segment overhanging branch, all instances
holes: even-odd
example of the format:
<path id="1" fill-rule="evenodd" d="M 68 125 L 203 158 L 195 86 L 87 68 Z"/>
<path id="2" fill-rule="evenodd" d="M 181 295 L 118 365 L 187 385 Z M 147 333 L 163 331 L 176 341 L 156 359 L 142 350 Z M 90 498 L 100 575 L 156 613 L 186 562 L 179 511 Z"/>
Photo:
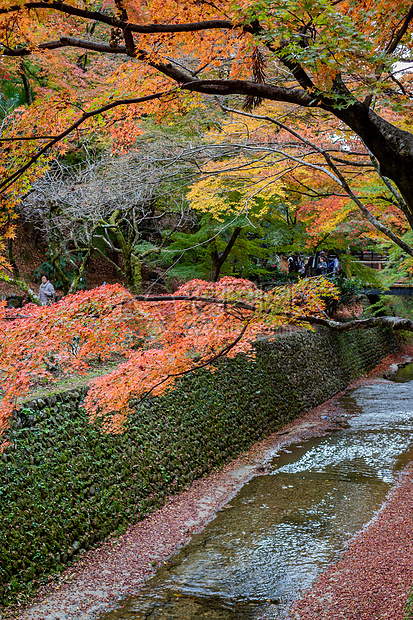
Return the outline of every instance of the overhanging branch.
<path id="1" fill-rule="evenodd" d="M 33 1 L 18 5 L 13 5 L 9 7 L 0 9 L 0 14 L 6 14 L 20 11 L 23 9 L 29 10 L 42 8 L 47 10 L 51 9 L 69 15 L 71 15 L 98 22 L 122 29 L 127 28 L 129 31 L 144 34 L 167 33 L 191 32 L 214 29 L 232 29 L 236 26 L 229 20 L 209 20 L 190 23 L 168 24 L 150 24 L 142 25 L 124 21 L 112 16 L 107 15 L 98 11 L 93 11 L 76 7 L 60 2 Z"/>
<path id="2" fill-rule="evenodd" d="M 240 301 L 234 300 L 228 300 L 215 298 L 195 296 L 173 295 L 164 295 L 152 296 L 136 295 L 128 299 L 123 301 L 116 305 L 124 305 L 133 301 L 137 301 L 150 303 L 165 302 L 186 301 L 196 303 L 201 303 L 223 305 L 230 305 L 235 307 L 253 312 L 257 311 L 257 306 Z"/>
<path id="3" fill-rule="evenodd" d="M 311 325 L 316 325 L 323 326 L 338 332 L 344 332 L 354 330 L 367 329 L 381 326 L 390 327 L 396 331 L 404 330 L 413 332 L 413 321 L 403 317 L 374 317 L 346 322 L 335 321 L 331 319 L 308 315 L 288 314 L 280 314 L 279 316 L 287 318 L 292 323 L 301 323 L 305 322 Z M 255 312 L 259 310 L 258 306 L 235 300 L 233 301 L 223 299 L 194 296 L 179 296 L 169 295 L 149 296 L 137 295 L 128 300 L 125 300 L 116 305 L 121 305 L 133 301 L 138 301 L 150 303 L 177 301 L 186 301 L 196 303 L 217 304 L 225 306 L 230 305 L 234 307 Z M 271 313 L 270 307 L 265 313 Z"/>
<path id="4" fill-rule="evenodd" d="M 389 327 L 396 331 L 413 331 L 413 321 L 403 317 L 372 317 L 365 319 L 359 319 L 346 322 L 341 322 L 317 316 L 282 313 L 277 315 L 287 320 L 292 324 L 296 323 L 322 326 L 341 333 L 354 330 L 370 329 L 376 327 Z M 263 312 L 259 306 L 236 300 L 229 300 L 191 295 L 158 295 L 154 296 L 137 295 L 113 305 L 111 310 L 118 307 L 134 301 L 149 303 L 176 302 L 182 301 L 195 303 L 216 304 L 225 307 L 229 306 L 254 312 Z M 247 320 L 240 316 L 241 320 L 246 320 L 244 326 L 236 340 L 199 366 L 192 368 L 192 370 L 203 367 L 211 363 L 216 359 L 223 356 L 239 342 L 254 317 L 250 316 Z M 13 320 L 31 317 L 23 315 L 2 317 L 3 320 Z M 168 378 L 185 374 L 191 371 L 184 371 L 175 375 L 168 375 Z M 271 314 L 270 306 L 263 313 Z M 91 315 L 95 317 L 100 315 Z"/>
<path id="5" fill-rule="evenodd" d="M 332 320 L 316 317 L 304 315 L 305 316 L 294 316 L 294 320 L 306 322 L 312 325 L 320 325 L 342 333 L 348 331 L 374 328 L 379 326 L 390 327 L 395 331 L 399 331 L 404 330 L 413 332 L 413 321 L 407 318 L 401 317 L 371 317 L 367 319 L 355 320 L 347 322 L 339 322 Z"/>
<path id="6" fill-rule="evenodd" d="M 19 178 L 41 157 L 51 148 L 71 133 L 90 118 L 108 111 L 116 107 L 123 105 L 128 105 L 137 104 L 161 98 L 163 96 L 174 93 L 177 89 L 175 88 L 170 90 L 138 98 L 124 99 L 118 100 L 89 112 L 84 112 L 82 116 L 65 130 L 59 134 L 44 146 L 22 166 L 2 182 L 0 184 L 0 190 L 5 191 Z"/>

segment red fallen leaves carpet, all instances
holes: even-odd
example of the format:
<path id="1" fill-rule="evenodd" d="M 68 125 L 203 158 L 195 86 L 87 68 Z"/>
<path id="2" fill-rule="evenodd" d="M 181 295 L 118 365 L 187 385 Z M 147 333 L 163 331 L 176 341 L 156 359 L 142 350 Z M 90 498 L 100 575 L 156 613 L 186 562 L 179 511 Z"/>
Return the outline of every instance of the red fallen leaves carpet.
<path id="1" fill-rule="evenodd" d="M 292 606 L 291 619 L 299 620 L 404 620 L 406 616 L 404 608 L 409 591 L 413 584 L 413 463 L 403 473 L 399 484 L 391 493 L 388 501 L 372 523 L 353 540 L 339 562 L 329 568 L 316 582 L 311 590 Z"/>

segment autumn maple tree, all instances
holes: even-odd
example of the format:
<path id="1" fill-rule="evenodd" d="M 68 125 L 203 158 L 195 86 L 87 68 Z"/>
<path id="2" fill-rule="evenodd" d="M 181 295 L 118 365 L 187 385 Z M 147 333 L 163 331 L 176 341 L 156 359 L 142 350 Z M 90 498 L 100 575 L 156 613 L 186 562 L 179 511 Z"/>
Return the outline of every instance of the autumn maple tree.
<path id="1" fill-rule="evenodd" d="M 154 297 L 135 296 L 120 285 L 108 285 L 64 297 L 60 302 L 46 308 L 30 304 L 15 312 L 2 305 L 0 357 L 2 399 L 0 407 L 0 431 L 7 429 L 9 417 L 21 398 L 35 388 L 59 378 L 62 374 L 87 372 L 97 362 L 102 363 L 120 355 L 126 359 L 115 370 L 91 382 L 85 405 L 93 417 L 106 416 L 105 425 L 108 430 L 119 431 L 131 406 L 130 401 L 151 395 L 155 396 L 172 387 L 178 377 L 197 368 L 210 366 L 221 356 L 231 357 L 241 352 L 253 354 L 252 344 L 258 334 L 272 334 L 278 326 L 292 321 L 298 324 L 310 320 L 325 320 L 325 298 L 337 295 L 334 285 L 322 278 L 309 279 L 265 293 L 247 280 L 223 277 L 218 284 L 195 279 L 184 285 L 173 295 Z"/>
<path id="2" fill-rule="evenodd" d="M 247 97 L 244 105 L 251 107 L 263 100 L 319 111 L 335 119 L 338 126 L 348 127 L 375 157 L 383 175 L 394 183 L 404 200 L 409 214 L 413 209 L 411 174 L 413 155 L 413 138 L 409 130 L 411 74 L 401 71 L 398 63 L 410 62 L 413 4 L 407 0 L 386 3 L 382 0 L 282 0 L 269 3 L 253 1 L 212 3 L 198 2 L 119 0 L 102 5 L 78 0 L 65 3 L 42 0 L 3 1 L 0 9 L 2 62 L 5 71 L 17 73 L 30 82 L 33 103 L 8 118 L 3 138 L 8 140 L 2 188 L 6 194 L 35 161 L 41 166 L 53 146 L 65 150 L 76 132 L 100 128 L 110 121 L 113 133 L 130 145 L 139 128 L 137 121 L 143 112 L 164 115 L 172 110 L 183 111 L 202 102 L 202 95 L 228 96 L 239 95 Z"/>
<path id="3" fill-rule="evenodd" d="M 228 143 L 239 149 L 236 155 L 206 164 L 202 168 L 202 176 L 193 186 L 188 196 L 194 208 L 204 212 L 209 211 L 216 217 L 235 212 L 235 202 L 230 195 L 239 194 L 238 213 L 248 216 L 253 214 L 257 200 L 262 204 L 262 216 L 271 204 L 278 204 L 280 214 L 287 209 L 287 220 L 293 218 L 306 227 L 308 238 L 300 247 L 314 248 L 313 241 L 318 238 L 321 243 L 333 233 L 342 234 L 344 245 L 349 245 L 357 232 L 388 246 L 395 244 L 412 258 L 413 250 L 410 239 L 412 219 L 400 194 L 391 182 L 382 174 L 377 161 L 350 132 L 338 128 L 325 117 L 321 127 L 319 116 L 307 111 L 295 111 L 294 116 L 289 115 L 288 122 L 278 119 L 289 114 L 284 106 L 279 106 L 269 114 L 267 104 L 262 104 L 256 113 L 220 106 L 229 116 L 205 136 L 212 142 Z M 344 224 L 351 218 L 352 224 L 350 235 Z"/>
<path id="4" fill-rule="evenodd" d="M 276 155 L 272 165 L 280 187 L 275 191 L 308 186 L 315 200 L 321 197 L 326 176 L 338 189 L 332 191 L 352 200 L 369 222 L 406 252 L 413 253 L 402 232 L 413 225 L 413 136 L 411 132 L 411 60 L 413 8 L 411 1 L 357 0 L 225 0 L 219 4 L 192 0 L 177 2 L 170 0 L 108 0 L 102 4 L 83 0 L 2 0 L 0 4 L 0 74 L 3 82 L 20 79 L 27 102 L 2 116 L 1 192 L 3 236 L 12 235 L 13 220 L 21 200 L 57 157 L 77 148 L 87 134 L 114 150 L 127 152 L 135 147 L 137 136 L 144 131 L 143 115 L 164 123 L 197 107 L 207 114 L 213 105 L 223 113 L 267 122 L 272 128 L 264 146 Z M 3 347 L 4 412 L 10 413 L 16 394 L 28 387 L 37 373 L 48 373 L 46 354 L 54 355 L 63 369 L 82 368 L 93 355 L 125 354 L 129 361 L 90 390 L 87 405 L 93 413 L 118 411 L 113 428 L 117 428 L 128 406 L 127 400 L 149 390 L 154 394 L 171 385 L 175 377 L 222 354 L 231 354 L 248 349 L 257 332 L 286 320 L 318 322 L 342 330 L 356 325 L 333 323 L 323 315 L 323 297 L 335 292 L 326 281 L 310 280 L 286 289 L 277 289 L 266 299 L 248 282 L 190 283 L 173 298 L 138 300 L 122 289 L 103 289 L 71 296 L 51 308 L 25 309 L 17 319 L 1 321 L 8 345 Z M 371 204 L 362 199 L 358 175 L 366 170 L 376 172 L 385 196 L 384 209 L 375 197 Z M 387 324 L 412 328 L 408 320 L 387 318 Z M 146 344 L 136 352 L 133 346 L 135 330 Z M 400 212 L 399 220 L 388 218 L 391 204 Z M 93 346 L 87 336 L 88 330 L 100 336 Z M 357 328 L 377 324 L 375 319 L 358 322 Z M 264 178 L 257 180 L 261 193 L 266 193 Z M 265 130 L 255 128 L 256 135 L 262 143 Z M 76 340 L 79 329 L 86 339 Z M 128 320 L 120 314 L 128 307 Z"/>
<path id="5" fill-rule="evenodd" d="M 274 140 L 292 168 L 305 161 L 316 177 L 324 173 L 357 204 L 369 222 L 410 255 L 413 248 L 360 198 L 358 189 L 352 187 L 346 172 L 360 172 L 366 165 L 377 172 L 389 206 L 393 201 L 411 228 L 413 220 L 413 193 L 411 175 L 413 160 L 413 137 L 411 133 L 411 60 L 413 4 L 407 0 L 388 2 L 381 0 L 281 0 L 269 3 L 249 0 L 241 2 L 225 1 L 217 5 L 196 0 L 184 2 L 165 1 L 115 0 L 101 4 L 72 0 L 65 3 L 46 0 L 3 0 L 0 7 L 0 43 L 3 75 L 19 79 L 26 95 L 26 102 L 3 119 L 2 197 L 3 207 L 12 213 L 21 197 L 54 157 L 73 148 L 86 133 L 106 136 L 114 148 L 129 150 L 142 130 L 141 116 L 154 115 L 160 121 L 202 106 L 207 114 L 216 97 L 221 109 L 249 115 L 263 101 L 266 115 L 281 134 Z M 299 152 L 290 143 L 301 143 Z"/>
<path id="6" fill-rule="evenodd" d="M 328 279 L 321 277 L 309 278 L 265 292 L 247 280 L 225 277 L 217 283 L 193 280 L 185 284 L 172 295 L 150 296 L 133 295 L 120 285 L 108 285 L 64 297 L 59 303 L 44 307 L 29 304 L 20 310 L 9 310 L 2 305 L 0 357 L 2 399 L 0 405 L 0 434 L 7 430 L 10 416 L 21 400 L 33 390 L 58 379 L 64 374 L 85 373 L 115 356 L 119 364 L 115 369 L 91 380 L 84 404 L 92 419 L 103 417 L 104 428 L 109 432 L 121 432 L 130 409 L 147 396 L 158 396 L 172 388 L 179 377 L 200 368 L 214 369 L 214 363 L 221 357 L 232 357 L 241 353 L 254 357 L 254 343 L 258 335 L 272 338 L 277 327 L 291 323 L 298 326 L 323 325 L 341 332 L 353 329 L 363 329 L 378 325 L 413 331 L 413 320 L 394 317 L 370 318 L 341 323 L 329 319 L 325 312 L 327 299 L 338 298 L 338 291 Z"/>

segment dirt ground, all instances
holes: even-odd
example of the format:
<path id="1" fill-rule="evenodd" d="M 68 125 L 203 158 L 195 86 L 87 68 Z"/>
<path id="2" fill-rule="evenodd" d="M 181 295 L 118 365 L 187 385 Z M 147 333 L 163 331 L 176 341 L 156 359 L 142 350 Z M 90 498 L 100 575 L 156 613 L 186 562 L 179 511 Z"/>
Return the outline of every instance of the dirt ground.
<path id="1" fill-rule="evenodd" d="M 338 406 L 339 393 L 334 398 L 286 425 L 282 430 L 263 441 L 255 444 L 249 451 L 223 468 L 196 482 L 185 492 L 169 499 L 165 506 L 140 523 L 129 528 L 125 534 L 118 538 L 110 538 L 100 547 L 89 551 L 63 573 L 57 583 L 51 583 L 40 590 L 35 601 L 29 607 L 11 610 L 3 617 L 8 620 L 89 620 L 96 614 L 116 607 L 116 601 L 135 593 L 146 579 L 153 575 L 157 566 L 188 542 L 193 534 L 203 529 L 248 480 L 257 474 L 264 473 L 271 460 L 280 449 L 313 437 L 321 436 L 346 424 L 345 413 Z M 317 590 L 297 607 L 294 618 L 305 620 L 346 618 L 346 620 L 374 620 L 385 616 L 349 615 L 339 615 L 334 596 L 327 576 L 328 594 L 325 600 L 322 585 L 319 595 Z M 413 347 L 407 347 L 402 353 L 387 357 L 370 375 L 359 380 L 350 387 L 355 387 L 371 380 L 391 367 L 396 368 L 397 364 L 413 358 Z M 413 536 L 404 529 L 397 542 L 403 553 L 403 544 L 409 547 L 409 559 Z M 344 566 L 332 569 L 351 582 L 353 567 L 344 560 Z M 408 510 L 413 525 L 413 487 L 408 476 Z M 364 553 L 360 561 L 364 568 L 363 575 L 370 570 L 370 557 Z M 331 599 L 328 615 L 320 615 L 318 609 Z M 402 493 L 405 504 L 406 498 L 403 483 L 392 494 Z M 386 616 L 386 620 L 401 620 L 400 616 Z M 316 603 L 316 608 L 310 609 L 310 600 Z M 381 569 L 386 569 L 384 557 Z M 356 546 L 353 555 L 358 556 Z"/>

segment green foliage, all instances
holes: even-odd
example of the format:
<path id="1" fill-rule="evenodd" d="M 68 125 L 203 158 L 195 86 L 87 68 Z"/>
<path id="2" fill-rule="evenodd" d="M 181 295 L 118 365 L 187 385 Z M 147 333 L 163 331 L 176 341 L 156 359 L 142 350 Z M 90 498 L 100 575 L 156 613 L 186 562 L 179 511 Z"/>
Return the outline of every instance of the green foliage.
<path id="1" fill-rule="evenodd" d="M 337 307 L 342 307 L 350 304 L 360 299 L 364 290 L 363 282 L 358 278 L 348 278 L 341 274 L 336 274 L 328 277 L 336 285 L 339 290 L 340 294 Z"/>
<path id="2" fill-rule="evenodd" d="M 404 609 L 406 616 L 405 614 L 404 620 L 413 620 L 413 589 L 411 589 L 408 596 Z"/>
<path id="3" fill-rule="evenodd" d="M 343 254 L 339 256 L 343 271 L 348 278 L 353 278 L 360 283 L 360 286 L 378 288 L 383 288 L 383 280 L 379 272 L 365 265 L 348 254 Z"/>
<path id="4" fill-rule="evenodd" d="M 270 251 L 261 235 L 262 231 L 261 227 L 253 227 L 245 217 L 232 218 L 227 216 L 219 222 L 206 213 L 200 219 L 195 232 L 176 232 L 171 235 L 172 242 L 161 254 L 160 262 L 164 268 L 168 269 L 168 278 L 177 277 L 185 281 L 196 278 L 209 279 L 212 265 L 211 254 L 215 249 L 220 253 L 224 251 L 233 232 L 236 227 L 243 227 L 228 257 L 221 270 L 221 276 L 228 275 L 235 275 L 252 279 L 265 272 L 259 264 L 259 260 L 269 255 Z"/>
<path id="5" fill-rule="evenodd" d="M 399 296 L 381 295 L 379 301 L 375 304 L 373 304 L 366 309 L 366 311 L 373 315 L 400 316 L 413 320 L 413 299 L 405 296 Z"/>
<path id="6" fill-rule="evenodd" d="M 26 98 L 24 90 L 21 85 L 11 80 L 4 79 L 0 81 L 1 88 L 0 91 L 0 119 L 3 119 L 15 109 L 26 103 Z"/>
<path id="7" fill-rule="evenodd" d="M 382 273 L 383 282 L 386 288 L 402 278 L 407 278 L 411 277 L 413 270 L 413 258 L 407 255 L 399 246 L 393 244 L 388 248 L 389 258 L 386 269 Z M 413 232 L 410 231 L 402 236 L 402 238 L 405 242 L 411 246 L 413 246 Z"/>
<path id="8" fill-rule="evenodd" d="M 289 273 L 282 271 L 276 266 L 269 264 L 262 268 L 262 272 L 260 275 L 260 282 L 265 282 L 269 287 L 282 286 L 293 283 L 298 282 L 299 278 L 299 275 L 295 273 Z"/>
<path id="9" fill-rule="evenodd" d="M 229 215 L 221 214 L 218 220 L 213 213 L 204 213 L 193 226 L 191 230 L 174 232 L 171 236 L 172 241 L 162 253 L 159 263 L 168 270 L 168 276 L 188 280 L 194 278 L 208 279 L 211 271 L 211 253 L 216 250 L 219 254 L 223 252 L 235 228 L 242 226 L 242 230 L 235 243 L 226 262 L 221 269 L 221 275 L 233 275 L 248 278 L 252 280 L 274 280 L 275 284 L 283 284 L 287 282 L 296 281 L 296 277 L 285 277 L 283 273 L 278 271 L 274 277 L 274 270 L 264 266 L 266 260 L 277 253 L 301 252 L 306 243 L 305 225 L 297 219 L 290 206 L 281 202 L 278 197 L 265 200 L 259 197 L 255 198 L 247 217 L 240 208 L 240 192 L 235 191 L 225 193 L 225 204 L 233 205 L 236 212 Z M 169 231 L 165 229 L 164 234 L 168 235 Z"/>
<path id="10" fill-rule="evenodd" d="M 273 253 L 281 253 L 285 254 L 302 253 L 303 249 L 306 245 L 308 238 L 306 230 L 306 223 L 297 216 L 294 209 L 291 205 L 278 202 L 270 212 L 266 218 L 263 218 L 261 225 L 265 239 Z"/>
<path id="11" fill-rule="evenodd" d="M 45 261 L 33 271 L 33 279 L 40 281 L 42 274 L 45 274 L 49 280 L 53 283 L 56 288 L 63 288 L 63 283 L 59 278 L 58 272 L 52 264 L 46 261 Z M 61 256 L 58 260 L 61 269 L 69 281 L 72 282 L 76 274 L 76 272 L 65 257 Z M 77 288 L 80 290 L 86 289 L 87 285 L 85 279 L 83 279 Z M 74 261 L 82 259 L 82 253 L 79 252 L 71 257 Z"/>
<path id="12" fill-rule="evenodd" d="M 136 254 L 140 256 L 144 256 L 146 254 L 157 253 L 158 251 L 158 246 L 157 246 L 153 243 L 152 242 L 141 239 L 139 242 L 134 245 L 133 250 Z"/>
<path id="13" fill-rule="evenodd" d="M 350 306 L 361 299 L 363 294 L 364 288 L 363 284 L 359 278 L 348 278 L 343 274 L 332 274 L 327 276 L 330 281 L 339 289 L 339 299 L 329 299 L 327 305 L 327 311 L 330 316 L 341 308 Z"/>

